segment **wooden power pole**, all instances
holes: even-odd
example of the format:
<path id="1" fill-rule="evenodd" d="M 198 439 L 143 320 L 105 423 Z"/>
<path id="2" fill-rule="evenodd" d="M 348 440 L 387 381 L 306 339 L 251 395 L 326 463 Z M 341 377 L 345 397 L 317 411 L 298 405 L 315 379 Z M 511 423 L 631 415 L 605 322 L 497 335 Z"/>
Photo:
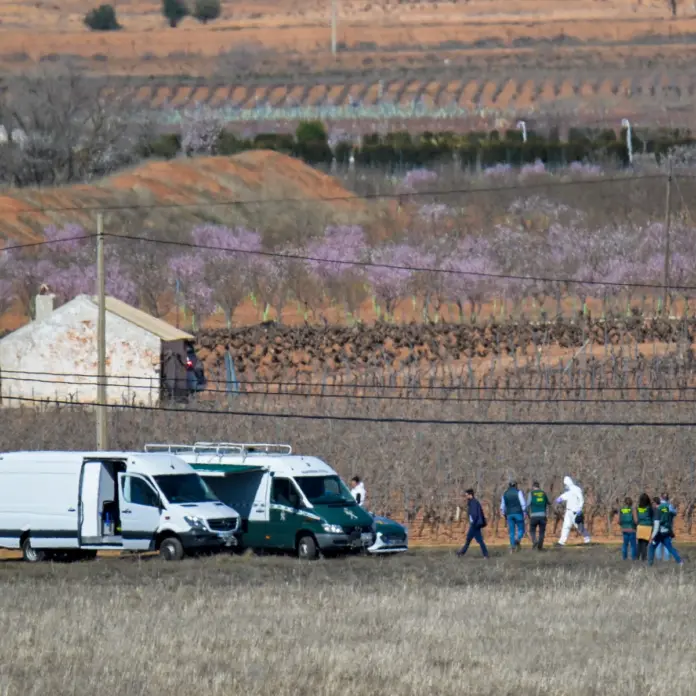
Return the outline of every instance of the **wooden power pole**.
<path id="1" fill-rule="evenodd" d="M 104 246 L 103 213 L 98 213 L 97 218 L 97 286 L 98 312 L 97 327 L 98 371 L 96 416 L 97 434 L 97 450 L 103 451 L 107 449 L 106 365 L 106 328 L 105 323 L 106 319 L 105 304 L 105 269 Z"/>
<path id="2" fill-rule="evenodd" d="M 663 311 L 668 317 L 668 304 L 670 277 L 670 267 L 671 263 L 670 252 L 670 236 L 671 214 L 671 199 L 672 177 L 672 163 L 671 158 L 668 161 L 668 173 L 666 191 L 665 228 L 664 253 L 663 293 Z"/>
<path id="3" fill-rule="evenodd" d="M 337 0 L 331 0 L 331 51 L 333 56 L 336 56 L 337 50 Z"/>

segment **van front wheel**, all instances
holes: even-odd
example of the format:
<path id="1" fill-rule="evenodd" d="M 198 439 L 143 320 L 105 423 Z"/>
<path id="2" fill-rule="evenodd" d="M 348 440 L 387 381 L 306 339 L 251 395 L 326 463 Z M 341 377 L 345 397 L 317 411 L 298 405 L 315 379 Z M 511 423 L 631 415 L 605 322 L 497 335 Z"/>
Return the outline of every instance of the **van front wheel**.
<path id="1" fill-rule="evenodd" d="M 42 562 L 46 557 L 46 552 L 42 549 L 36 549 L 32 547 L 30 537 L 26 537 L 22 543 L 22 552 L 24 561 L 32 563 Z"/>
<path id="2" fill-rule="evenodd" d="M 180 560 L 184 557 L 184 549 L 180 540 L 175 537 L 167 537 L 161 542 L 159 552 L 160 556 L 165 560 L 169 561 Z"/>
<path id="3" fill-rule="evenodd" d="M 298 540 L 297 548 L 298 558 L 301 560 L 315 560 L 318 556 L 318 551 L 315 539 L 310 535 L 304 535 Z"/>

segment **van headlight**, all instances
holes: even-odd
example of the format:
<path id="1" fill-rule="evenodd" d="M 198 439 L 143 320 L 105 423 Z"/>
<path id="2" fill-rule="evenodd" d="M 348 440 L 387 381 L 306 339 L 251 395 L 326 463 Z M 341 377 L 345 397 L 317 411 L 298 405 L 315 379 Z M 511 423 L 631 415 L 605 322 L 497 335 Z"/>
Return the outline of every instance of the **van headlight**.
<path id="1" fill-rule="evenodd" d="M 340 525 L 333 524 L 329 524 L 325 522 L 321 524 L 323 529 L 326 533 L 335 534 L 343 534 L 344 530 Z"/>
<path id="2" fill-rule="evenodd" d="M 187 515 L 183 518 L 192 528 L 199 529 L 207 529 L 206 523 L 204 519 L 196 516 L 191 516 Z"/>

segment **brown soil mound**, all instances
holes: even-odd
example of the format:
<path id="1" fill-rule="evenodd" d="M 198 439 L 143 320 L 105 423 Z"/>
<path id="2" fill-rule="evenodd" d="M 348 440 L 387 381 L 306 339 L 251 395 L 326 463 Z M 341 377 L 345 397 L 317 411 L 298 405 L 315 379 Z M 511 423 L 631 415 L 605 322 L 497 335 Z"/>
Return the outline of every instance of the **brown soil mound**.
<path id="1" fill-rule="evenodd" d="M 119 230 L 118 223 L 133 222 L 140 218 L 151 230 L 175 224 L 186 230 L 198 223 L 247 224 L 253 227 L 261 205 L 234 205 L 283 199 L 286 206 L 311 202 L 314 211 L 330 220 L 341 216 L 359 214 L 365 210 L 364 204 L 357 200 L 333 178 L 314 169 L 301 161 L 279 153 L 258 150 L 230 157 L 207 157 L 185 158 L 164 162 L 150 162 L 90 185 L 77 185 L 58 188 L 12 190 L 0 196 L 0 238 L 22 241 L 35 241 L 48 224 L 80 223 L 92 229 L 94 218 L 99 207 L 111 208 L 106 224 Z M 324 205 L 316 204 L 318 199 L 328 199 Z"/>

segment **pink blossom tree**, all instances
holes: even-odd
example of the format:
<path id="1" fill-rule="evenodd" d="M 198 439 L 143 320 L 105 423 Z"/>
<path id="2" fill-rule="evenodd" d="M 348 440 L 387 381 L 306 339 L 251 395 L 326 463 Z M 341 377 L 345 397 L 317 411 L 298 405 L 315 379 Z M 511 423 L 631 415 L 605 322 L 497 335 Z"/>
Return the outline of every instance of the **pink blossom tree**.
<path id="1" fill-rule="evenodd" d="M 387 320 L 393 320 L 396 307 L 399 301 L 409 294 L 412 288 L 414 273 L 410 268 L 418 264 L 419 254 L 415 247 L 405 244 L 395 244 L 373 249 L 370 255 L 370 261 L 374 264 L 385 264 L 366 267 L 366 272 L 368 281 L 372 289 L 377 313 L 380 317 L 382 310 Z"/>
<path id="2" fill-rule="evenodd" d="M 193 253 L 186 253 L 174 257 L 168 262 L 171 273 L 170 283 L 179 289 L 183 295 L 184 305 L 190 310 L 194 329 L 201 318 L 210 314 L 214 311 L 215 307 L 212 290 L 205 280 L 206 263 L 201 254 Z"/>
<path id="3" fill-rule="evenodd" d="M 262 240 L 258 232 L 239 227 L 233 229 L 222 226 L 206 225 L 193 229 L 192 237 L 195 244 L 207 247 L 200 250 L 205 263 L 204 270 L 205 277 L 212 290 L 212 297 L 216 304 L 220 306 L 225 314 L 228 326 L 231 326 L 233 314 L 239 305 L 254 291 L 259 257 L 256 253 L 262 251 Z"/>
<path id="4" fill-rule="evenodd" d="M 310 259 L 307 263 L 307 267 L 331 303 L 342 304 L 349 319 L 358 312 L 360 305 L 365 297 L 364 287 L 365 277 L 363 268 L 357 265 L 366 255 L 367 242 L 362 227 L 354 225 L 328 226 L 322 237 L 312 240 L 306 248 L 305 253 Z"/>

